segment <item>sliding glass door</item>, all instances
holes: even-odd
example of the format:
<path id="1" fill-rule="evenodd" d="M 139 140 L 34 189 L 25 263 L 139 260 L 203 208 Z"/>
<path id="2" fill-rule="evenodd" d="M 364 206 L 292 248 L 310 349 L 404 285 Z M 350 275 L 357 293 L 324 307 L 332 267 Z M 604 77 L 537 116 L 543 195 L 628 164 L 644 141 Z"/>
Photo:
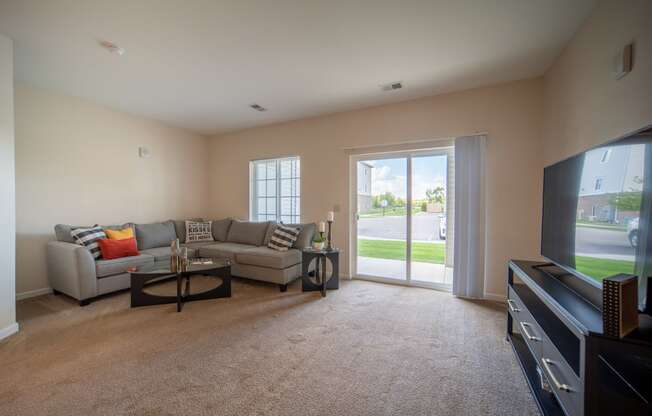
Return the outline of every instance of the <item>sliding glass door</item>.
<path id="1" fill-rule="evenodd" d="M 357 162 L 358 189 L 357 198 L 358 203 L 357 226 L 358 247 L 357 266 L 358 274 L 405 281 L 407 280 L 407 172 L 407 158 L 387 158 L 386 159 L 362 160 Z"/>
<path id="2" fill-rule="evenodd" d="M 453 185 L 451 176 L 452 153 L 450 148 L 427 151 L 363 156 L 353 158 L 355 202 L 354 239 L 352 254 L 354 273 L 357 277 L 383 281 L 438 288 L 449 290 L 452 279 L 452 246 L 449 235 L 452 224 L 452 203 L 447 194 Z"/>

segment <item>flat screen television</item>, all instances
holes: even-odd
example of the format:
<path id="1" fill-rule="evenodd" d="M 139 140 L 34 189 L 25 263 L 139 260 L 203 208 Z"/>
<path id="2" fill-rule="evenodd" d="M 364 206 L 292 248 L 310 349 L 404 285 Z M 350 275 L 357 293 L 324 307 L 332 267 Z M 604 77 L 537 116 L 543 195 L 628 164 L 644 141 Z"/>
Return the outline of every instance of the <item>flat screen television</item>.
<path id="1" fill-rule="evenodd" d="M 645 310 L 647 278 L 652 275 L 652 237 L 651 233 L 652 213 L 652 128 L 589 150 L 544 168 L 543 213 L 541 255 L 599 289 L 605 277 L 621 274 L 631 274 L 639 276 L 639 309 Z"/>

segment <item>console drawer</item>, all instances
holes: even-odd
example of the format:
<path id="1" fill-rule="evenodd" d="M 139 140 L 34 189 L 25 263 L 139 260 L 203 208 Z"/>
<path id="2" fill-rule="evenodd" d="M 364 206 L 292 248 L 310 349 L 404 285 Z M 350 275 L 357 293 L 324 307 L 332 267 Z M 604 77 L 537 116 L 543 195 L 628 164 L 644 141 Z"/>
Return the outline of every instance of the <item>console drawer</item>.
<path id="1" fill-rule="evenodd" d="M 528 346 L 534 357 L 537 361 L 541 358 L 544 333 L 533 317 L 513 289 L 510 286 L 508 293 L 508 306 L 518 332 L 522 334 L 523 338 Z"/>
<path id="2" fill-rule="evenodd" d="M 583 415 L 583 387 L 580 380 L 551 341 L 544 335 L 542 355 L 538 363 L 546 377 L 551 388 L 554 392 L 560 403 L 568 415 Z"/>

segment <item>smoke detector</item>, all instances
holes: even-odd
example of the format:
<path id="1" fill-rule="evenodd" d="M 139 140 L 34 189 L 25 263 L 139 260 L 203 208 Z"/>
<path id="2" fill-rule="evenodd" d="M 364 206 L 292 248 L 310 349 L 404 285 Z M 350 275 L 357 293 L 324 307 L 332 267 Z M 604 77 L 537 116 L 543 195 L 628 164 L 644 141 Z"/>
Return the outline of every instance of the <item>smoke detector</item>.
<path id="1" fill-rule="evenodd" d="M 125 50 L 114 43 L 109 41 L 103 41 L 99 43 L 102 47 L 106 48 L 109 52 L 114 53 L 121 56 L 125 53 Z"/>
<path id="2" fill-rule="evenodd" d="M 384 91 L 390 91 L 397 90 L 403 88 L 403 86 L 402 81 L 395 81 L 397 82 L 393 82 L 385 84 L 380 85 L 381 90 Z"/>
<path id="3" fill-rule="evenodd" d="M 250 107 L 255 110 L 261 112 L 267 111 L 267 108 L 265 108 L 259 105 L 259 104 L 253 103 L 255 104 L 251 104 Z"/>

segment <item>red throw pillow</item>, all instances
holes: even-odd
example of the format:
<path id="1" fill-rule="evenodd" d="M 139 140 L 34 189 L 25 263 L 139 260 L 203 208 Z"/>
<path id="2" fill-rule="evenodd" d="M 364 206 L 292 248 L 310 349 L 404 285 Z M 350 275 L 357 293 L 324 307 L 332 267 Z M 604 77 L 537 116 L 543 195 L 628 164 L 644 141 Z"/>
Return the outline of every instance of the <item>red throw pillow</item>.
<path id="1" fill-rule="evenodd" d="M 132 256 L 137 256 L 140 254 L 137 248 L 136 239 L 134 238 L 119 240 L 107 239 L 106 238 L 97 240 L 100 248 L 103 259 L 114 259 Z"/>

